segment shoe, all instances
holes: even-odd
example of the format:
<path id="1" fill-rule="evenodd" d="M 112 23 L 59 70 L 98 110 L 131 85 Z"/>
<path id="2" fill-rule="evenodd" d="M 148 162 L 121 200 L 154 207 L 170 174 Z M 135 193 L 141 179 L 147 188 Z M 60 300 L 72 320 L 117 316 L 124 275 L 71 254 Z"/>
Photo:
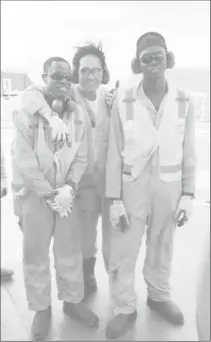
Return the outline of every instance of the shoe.
<path id="1" fill-rule="evenodd" d="M 170 301 L 160 301 L 162 302 L 155 301 L 151 299 L 148 296 L 147 300 L 147 304 L 150 308 L 154 310 L 164 318 L 168 321 L 176 325 L 183 325 L 184 323 L 184 318 L 183 314 L 178 306 L 173 302 L 169 300 Z"/>
<path id="2" fill-rule="evenodd" d="M 134 313 L 128 314 L 119 314 L 111 319 L 108 323 L 106 329 L 106 337 L 109 339 L 115 339 L 121 336 L 126 333 L 127 329 L 129 328 L 131 323 L 135 321 L 137 317 L 137 311 L 132 312 Z"/>
<path id="3" fill-rule="evenodd" d="M 96 292 L 97 292 L 97 284 L 95 276 L 94 271 L 96 260 L 95 256 L 91 258 L 83 261 L 83 266 L 84 284 L 84 297 L 85 299 L 90 295 Z"/>
<path id="4" fill-rule="evenodd" d="M 47 337 L 49 332 L 51 319 L 52 314 L 51 307 L 50 305 L 47 309 L 39 311 L 37 311 L 34 317 L 32 324 L 31 333 L 32 331 L 32 336 L 33 340 L 38 341 L 44 341 Z"/>
<path id="5" fill-rule="evenodd" d="M 12 270 L 4 268 L 1 268 L 1 282 L 11 281 L 14 274 L 14 272 Z"/>
<path id="6" fill-rule="evenodd" d="M 85 325 L 90 328 L 95 327 L 97 327 L 99 323 L 99 319 L 96 314 L 95 314 L 90 310 L 82 303 L 75 304 L 71 303 L 64 302 L 63 306 L 63 310 L 65 314 L 69 316 L 69 317 L 78 321 L 79 321 Z"/>

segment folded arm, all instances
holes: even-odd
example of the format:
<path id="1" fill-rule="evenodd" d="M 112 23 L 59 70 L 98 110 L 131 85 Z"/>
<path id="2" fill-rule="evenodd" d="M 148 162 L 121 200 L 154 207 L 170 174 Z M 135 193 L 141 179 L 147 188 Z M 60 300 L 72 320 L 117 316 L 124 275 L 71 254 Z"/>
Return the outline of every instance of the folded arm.
<path id="1" fill-rule="evenodd" d="M 83 132 L 82 134 L 80 147 L 78 149 L 74 159 L 73 163 L 72 163 L 67 175 L 66 182 L 68 184 L 75 190 L 77 190 L 78 186 L 79 183 L 82 177 L 85 172 L 88 165 L 88 145 L 87 130 L 87 126 L 85 121 L 84 120 L 82 124 L 83 126 Z"/>
<path id="2" fill-rule="evenodd" d="M 20 111 L 16 111 L 14 118 L 15 134 L 13 149 L 14 154 L 15 162 L 27 187 L 28 188 L 33 191 L 39 196 L 44 196 L 51 192 L 53 189 L 52 187 L 46 178 L 39 165 L 38 160 L 34 151 L 33 146 L 33 138 L 32 131 L 29 127 L 28 118 L 21 109 Z"/>
<path id="3" fill-rule="evenodd" d="M 106 167 L 106 197 L 113 199 L 121 199 L 122 195 L 122 153 L 124 140 L 123 139 L 123 133 L 120 119 L 116 100 L 115 99 L 112 108 L 110 122 L 109 132 L 108 149 Z"/>
<path id="4" fill-rule="evenodd" d="M 195 124 L 194 109 L 192 99 L 190 102 L 189 108 L 186 119 L 185 132 L 183 146 L 183 168 L 182 172 L 183 188 L 183 193 L 189 193 L 194 195 L 195 193 L 195 183 L 196 161 L 195 139 Z"/>

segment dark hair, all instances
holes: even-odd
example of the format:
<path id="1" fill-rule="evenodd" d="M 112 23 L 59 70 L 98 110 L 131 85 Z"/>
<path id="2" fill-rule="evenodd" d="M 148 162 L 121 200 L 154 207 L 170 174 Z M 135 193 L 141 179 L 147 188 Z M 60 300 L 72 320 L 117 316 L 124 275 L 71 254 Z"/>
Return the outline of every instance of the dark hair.
<path id="1" fill-rule="evenodd" d="M 63 58 L 61 57 L 50 57 L 50 58 L 46 60 L 43 66 L 43 69 L 44 73 L 47 73 L 49 68 L 53 62 L 63 62 L 67 63 L 70 66 L 69 62 Z"/>
<path id="2" fill-rule="evenodd" d="M 88 55 L 92 55 L 97 56 L 100 60 L 102 64 L 103 72 L 102 84 L 106 84 L 109 82 L 110 78 L 109 72 L 106 64 L 104 52 L 103 52 L 101 44 L 95 45 L 94 43 L 90 43 L 90 44 L 79 47 L 76 47 L 77 50 L 73 58 L 72 65 L 73 65 L 72 78 L 72 82 L 76 84 L 79 83 L 79 79 L 78 75 L 80 60 L 84 57 Z"/>

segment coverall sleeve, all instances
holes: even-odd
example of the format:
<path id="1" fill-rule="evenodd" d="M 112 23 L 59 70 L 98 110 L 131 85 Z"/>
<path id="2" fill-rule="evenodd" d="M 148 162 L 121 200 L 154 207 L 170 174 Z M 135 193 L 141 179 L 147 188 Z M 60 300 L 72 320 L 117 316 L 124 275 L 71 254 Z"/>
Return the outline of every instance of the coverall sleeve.
<path id="1" fill-rule="evenodd" d="M 5 166 L 5 160 L 2 148 L 1 146 L 1 188 L 7 187 L 7 178 Z"/>
<path id="2" fill-rule="evenodd" d="M 191 99 L 188 111 L 186 118 L 185 130 L 183 146 L 183 167 L 182 172 L 183 188 L 183 192 L 186 193 L 190 193 L 194 194 L 195 192 L 195 181 L 196 163 L 196 159 L 195 138 L 195 124 L 194 109 L 193 102 Z"/>
<path id="3" fill-rule="evenodd" d="M 53 190 L 52 186 L 50 184 L 41 170 L 39 166 L 38 160 L 35 153 L 33 149 L 33 139 L 32 132 L 29 127 L 28 120 L 28 116 L 24 114 L 22 110 L 16 112 L 14 119 L 15 131 L 15 135 L 13 147 L 14 151 L 14 155 L 17 166 L 20 171 L 22 177 L 28 188 L 33 191 L 39 196 L 44 196 Z"/>
<path id="4" fill-rule="evenodd" d="M 100 119 L 96 133 L 98 137 L 97 142 L 98 145 L 97 148 L 98 153 L 97 158 L 97 163 L 98 169 L 101 174 L 105 174 L 105 168 L 108 149 L 108 135 L 110 116 L 110 112 L 111 108 L 110 107 L 106 105 L 105 97 L 107 92 L 106 88 L 102 88 L 101 93 L 101 99 L 102 109 L 100 115 Z"/>
<path id="5" fill-rule="evenodd" d="M 35 85 L 28 87 L 22 94 L 20 103 L 22 108 L 24 109 L 24 113 L 25 113 L 32 116 L 38 111 L 40 115 L 44 115 L 47 112 L 51 111 L 51 109 L 46 100 L 44 96 L 44 91 L 43 87 Z"/>
<path id="6" fill-rule="evenodd" d="M 117 100 L 115 99 L 112 107 L 110 119 L 109 132 L 108 149 L 106 167 L 106 197 L 112 199 L 122 199 L 122 153 L 124 141 L 123 136 L 123 132 L 118 110 Z"/>
<path id="7" fill-rule="evenodd" d="M 81 144 L 77 152 L 74 160 L 68 172 L 67 176 L 66 183 L 72 186 L 74 190 L 77 190 L 78 186 L 79 183 L 88 165 L 88 146 L 87 129 L 85 121 L 84 120 L 83 126 L 84 124 L 84 129 L 83 134 L 81 140 Z"/>

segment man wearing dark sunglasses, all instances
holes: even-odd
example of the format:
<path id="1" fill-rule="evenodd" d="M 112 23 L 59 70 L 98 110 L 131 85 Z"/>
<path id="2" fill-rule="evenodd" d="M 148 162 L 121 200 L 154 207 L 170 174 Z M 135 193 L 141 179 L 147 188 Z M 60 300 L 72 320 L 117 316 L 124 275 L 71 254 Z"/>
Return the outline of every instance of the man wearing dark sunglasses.
<path id="1" fill-rule="evenodd" d="M 108 202 L 105 198 L 105 168 L 108 137 L 109 113 L 109 109 L 112 102 L 112 92 L 108 92 L 104 86 L 109 82 L 109 74 L 105 60 L 105 56 L 101 47 L 93 44 L 87 44 L 77 49 L 73 59 L 73 69 L 71 78 L 73 83 L 71 90 L 71 99 L 82 106 L 87 120 L 88 148 L 88 166 L 86 171 L 81 180 L 76 196 L 76 201 L 79 211 L 80 225 L 77 220 L 75 225 L 80 226 L 82 247 L 85 294 L 86 297 L 92 293 L 97 292 L 97 285 L 95 277 L 96 250 L 97 230 L 97 225 L 100 214 L 102 216 L 102 250 L 106 269 L 108 268 L 109 248 L 109 240 L 110 232 L 109 227 Z M 60 96 L 61 88 L 61 82 L 68 84 L 68 69 L 64 69 L 62 75 L 60 70 L 56 72 L 52 65 L 50 70 L 43 75 L 44 79 L 47 83 L 49 92 Z M 51 105 L 52 96 L 46 99 L 40 91 L 39 87 L 31 87 L 25 93 L 25 97 L 30 96 L 30 101 L 34 100 L 39 97 L 37 110 L 48 119 L 49 105 Z M 28 113 L 30 112 L 30 105 L 27 109 Z"/>
<path id="2" fill-rule="evenodd" d="M 80 235 L 76 224 L 77 218 L 77 210 L 74 199 L 80 181 L 87 167 L 87 126 L 83 110 L 78 106 L 69 101 L 70 87 L 70 67 L 68 62 L 63 59 L 56 57 L 45 62 L 43 78 L 45 82 L 45 88 L 31 88 L 24 93 L 20 105 L 13 114 L 13 119 L 15 131 L 15 136 L 12 151 L 13 180 L 12 185 L 16 201 L 16 214 L 21 217 L 23 236 L 23 261 L 25 286 L 29 309 L 36 312 L 32 325 L 32 335 L 34 340 L 45 340 L 49 331 L 52 313 L 51 304 L 51 278 L 49 258 L 49 249 L 52 238 L 54 238 L 54 253 L 57 285 L 58 291 L 58 298 L 63 301 L 63 310 L 69 317 L 77 320 L 89 327 L 97 327 L 99 319 L 92 311 L 88 310 L 82 301 L 84 296 L 83 267 L 80 243 Z M 57 119 L 57 123 L 62 122 L 66 129 L 62 138 L 62 145 L 56 142 L 56 131 L 52 130 L 51 119 L 54 114 Z"/>
<path id="3" fill-rule="evenodd" d="M 132 69 L 135 74 L 143 76 L 138 86 L 124 89 L 120 87 L 113 104 L 111 113 L 109 141 L 106 170 L 106 196 L 111 199 L 110 216 L 113 227 L 111 238 L 111 246 L 109 267 L 110 287 L 114 310 L 114 315 L 108 323 L 106 332 L 107 338 L 117 338 L 124 334 L 131 322 L 135 321 L 137 316 L 137 302 L 135 290 L 135 273 L 136 263 L 143 236 L 147 225 L 147 247 L 143 273 L 147 288 L 147 305 L 168 321 L 179 326 L 184 323 L 184 317 L 180 309 L 171 299 L 170 275 L 171 271 L 174 233 L 176 226 L 182 226 L 189 220 L 192 209 L 192 200 L 195 190 L 195 144 L 193 103 L 184 91 L 180 91 L 166 79 L 166 70 L 174 67 L 174 56 L 168 51 L 164 37 L 156 32 L 148 32 L 138 39 L 136 49 L 136 56 L 132 62 Z M 124 231 L 119 224 L 122 216 L 130 222 Z"/>

